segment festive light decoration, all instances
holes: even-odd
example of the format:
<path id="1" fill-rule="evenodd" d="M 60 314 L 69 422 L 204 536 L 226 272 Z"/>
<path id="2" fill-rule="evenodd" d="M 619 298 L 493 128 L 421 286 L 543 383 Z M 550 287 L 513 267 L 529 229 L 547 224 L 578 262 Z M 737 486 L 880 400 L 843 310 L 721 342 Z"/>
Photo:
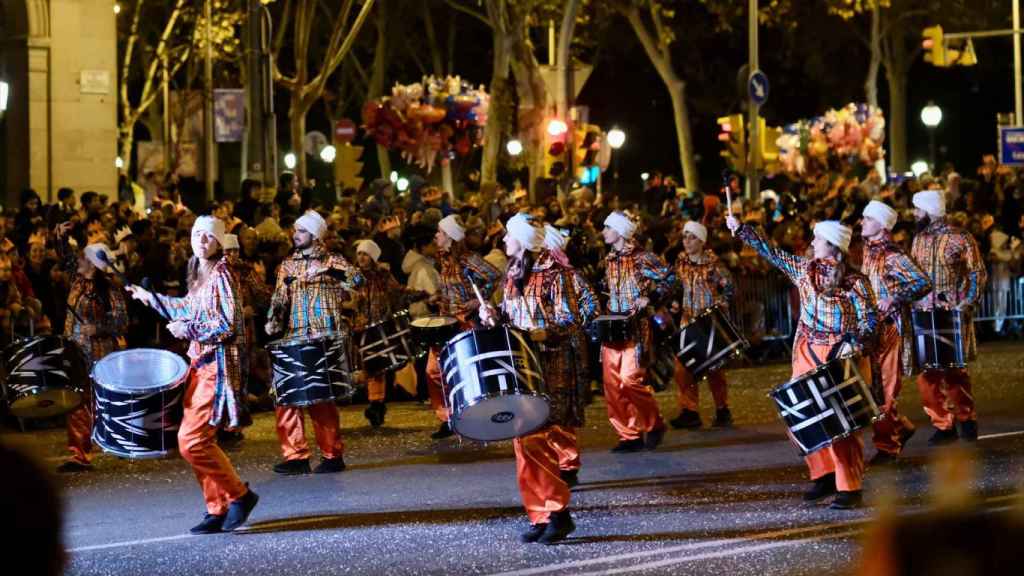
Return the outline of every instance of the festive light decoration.
<path id="1" fill-rule="evenodd" d="M 842 108 L 828 111 L 822 116 L 796 122 L 785 127 L 782 134 L 776 141 L 779 151 L 779 159 L 783 171 L 791 176 L 802 178 L 810 177 L 828 170 L 841 170 L 859 165 L 871 166 L 884 157 L 885 122 L 881 109 L 864 104 L 851 103 Z"/>

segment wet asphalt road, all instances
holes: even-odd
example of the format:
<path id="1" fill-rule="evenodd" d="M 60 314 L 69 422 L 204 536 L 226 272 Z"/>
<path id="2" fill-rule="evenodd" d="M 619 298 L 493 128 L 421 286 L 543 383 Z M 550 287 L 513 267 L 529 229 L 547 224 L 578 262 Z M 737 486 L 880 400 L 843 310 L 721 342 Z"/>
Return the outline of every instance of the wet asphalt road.
<path id="1" fill-rule="evenodd" d="M 190 537 L 187 532 L 203 515 L 202 497 L 186 464 L 181 459 L 129 462 L 99 455 L 94 472 L 59 479 L 65 502 L 65 544 L 69 552 L 68 574 L 152 575 L 233 574 L 703 574 L 753 575 L 847 573 L 858 565 L 862 531 L 878 511 L 876 506 L 853 512 L 830 511 L 826 502 L 807 506 L 799 498 L 806 485 L 806 472 L 765 394 L 770 387 L 788 379 L 788 364 L 730 370 L 730 401 L 737 425 L 728 430 L 671 431 L 658 451 L 621 455 L 607 452 L 615 441 L 599 397 L 588 410 L 588 424 L 582 432 L 583 468 L 571 503 L 578 530 L 560 546 L 523 545 L 516 538 L 528 524 L 519 502 L 510 441 L 483 445 L 429 439 L 437 425 L 428 407 L 413 403 L 392 404 L 383 429 L 369 429 L 359 405 L 342 409 L 348 469 L 340 474 L 281 478 L 269 470 L 279 458 L 271 413 L 258 414 L 241 449 L 230 454 L 241 475 L 262 498 L 247 527 L 233 534 Z M 974 487 L 989 508 L 1005 507 L 1024 474 L 1024 344 L 1002 343 L 982 346 L 980 361 L 972 365 L 982 438 L 978 444 L 979 474 Z M 898 466 L 868 470 L 864 495 L 869 504 L 893 498 L 902 513 L 913 513 L 929 506 L 929 433 L 914 384 L 908 379 L 900 406 L 920 426 Z M 55 466 L 62 458 L 63 430 L 20 433 L 7 430 L 0 437 Z M 666 419 L 676 415 L 674 390 L 657 395 Z M 704 388 L 701 399 L 705 423 L 711 419 L 710 396 Z"/>

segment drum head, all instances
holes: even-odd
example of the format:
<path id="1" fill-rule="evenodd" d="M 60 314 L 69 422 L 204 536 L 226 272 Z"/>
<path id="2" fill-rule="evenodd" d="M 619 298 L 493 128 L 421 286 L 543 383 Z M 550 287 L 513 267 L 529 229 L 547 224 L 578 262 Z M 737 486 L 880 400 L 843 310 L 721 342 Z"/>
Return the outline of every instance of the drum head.
<path id="1" fill-rule="evenodd" d="M 18 399 L 12 402 L 10 408 L 10 413 L 18 418 L 31 419 L 40 419 L 56 417 L 74 410 L 84 402 L 84 397 L 82 393 L 74 390 L 63 388 L 40 388 L 38 392 Z"/>
<path id="2" fill-rule="evenodd" d="M 189 365 L 179 356 L 166 350 L 139 348 L 110 353 L 93 366 L 92 376 L 97 385 L 112 391 L 127 393 L 151 393 L 170 389 L 181 383 L 187 375 Z"/>
<path id="3" fill-rule="evenodd" d="M 502 395 L 486 398 L 462 410 L 458 417 L 452 420 L 453 429 L 462 436 L 478 441 L 495 441 L 511 439 L 529 434 L 544 426 L 548 419 L 551 406 L 543 396 L 515 394 L 513 395 Z"/>
<path id="4" fill-rule="evenodd" d="M 410 322 L 411 325 L 418 328 L 440 328 L 456 324 L 458 321 L 455 317 L 439 316 L 427 316 L 423 317 L 417 318 Z"/>

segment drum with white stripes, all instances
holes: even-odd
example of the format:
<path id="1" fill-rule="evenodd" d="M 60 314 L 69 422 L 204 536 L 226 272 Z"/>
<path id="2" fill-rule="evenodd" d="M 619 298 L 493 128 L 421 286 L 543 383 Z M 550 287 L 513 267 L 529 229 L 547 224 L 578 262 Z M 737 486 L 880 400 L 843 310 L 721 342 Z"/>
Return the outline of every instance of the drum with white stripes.
<path id="1" fill-rule="evenodd" d="M 676 335 L 678 345 L 676 354 L 681 364 L 697 379 L 709 372 L 719 368 L 725 363 L 740 354 L 749 347 L 749 343 L 735 328 L 728 317 L 720 307 L 716 306 L 706 310 L 681 329 Z"/>
<path id="2" fill-rule="evenodd" d="M 546 425 L 550 410 L 538 355 L 525 332 L 507 327 L 462 332 L 450 341 L 441 352 L 439 359 L 442 370 L 446 403 L 450 410 L 450 423 L 455 432 L 467 438 L 484 441 L 505 440 L 529 434 Z"/>
<path id="3" fill-rule="evenodd" d="M 912 321 L 914 329 L 914 359 L 919 370 L 940 370 L 966 367 L 963 328 L 964 322 L 960 311 L 934 309 L 925 311 L 916 309 L 912 313 Z"/>
<path id="4" fill-rule="evenodd" d="M 359 355 L 364 370 L 370 375 L 396 371 L 409 362 L 423 355 L 425 352 L 417 340 L 413 338 L 410 332 L 410 323 L 408 311 L 403 310 L 380 322 L 370 325 L 356 334 Z"/>
<path id="5" fill-rule="evenodd" d="M 840 357 L 819 366 L 815 369 L 774 388 L 768 395 L 773 399 L 791 438 L 805 456 L 850 435 L 857 430 L 871 425 L 881 413 L 869 387 L 862 378 L 857 366 L 858 357 Z"/>

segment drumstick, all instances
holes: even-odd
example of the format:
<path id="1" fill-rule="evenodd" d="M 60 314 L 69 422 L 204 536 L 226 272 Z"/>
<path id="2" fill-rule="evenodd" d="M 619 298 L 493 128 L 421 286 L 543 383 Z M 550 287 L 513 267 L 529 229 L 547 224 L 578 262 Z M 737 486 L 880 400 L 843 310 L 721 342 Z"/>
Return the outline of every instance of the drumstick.
<path id="1" fill-rule="evenodd" d="M 478 288 L 475 284 L 471 282 L 471 285 L 477 298 L 482 308 L 483 307 L 487 306 Z"/>
<path id="2" fill-rule="evenodd" d="M 732 216 L 731 203 L 731 195 L 729 186 L 727 185 L 725 189 L 727 200 L 727 217 Z M 734 237 L 736 232 L 730 230 L 731 235 Z"/>

